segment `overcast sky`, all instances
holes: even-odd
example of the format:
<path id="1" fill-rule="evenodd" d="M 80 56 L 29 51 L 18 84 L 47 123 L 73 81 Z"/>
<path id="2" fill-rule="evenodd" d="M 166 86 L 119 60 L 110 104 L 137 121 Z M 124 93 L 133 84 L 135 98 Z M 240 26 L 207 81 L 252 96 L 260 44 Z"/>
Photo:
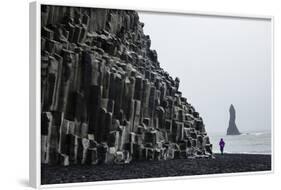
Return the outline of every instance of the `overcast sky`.
<path id="1" fill-rule="evenodd" d="M 271 124 L 271 25 L 269 20 L 245 19 L 234 18 L 181 15 L 139 12 L 140 21 L 145 23 L 144 30 L 145 34 L 150 35 L 151 41 L 151 48 L 157 51 L 160 64 L 171 76 L 180 78 L 180 90 L 187 99 L 201 115 L 206 126 L 207 132 L 211 133 L 220 132 L 225 132 L 228 126 L 229 116 L 229 107 L 232 103 L 236 110 L 236 122 L 240 131 L 244 132 L 262 130 L 270 130 Z"/>

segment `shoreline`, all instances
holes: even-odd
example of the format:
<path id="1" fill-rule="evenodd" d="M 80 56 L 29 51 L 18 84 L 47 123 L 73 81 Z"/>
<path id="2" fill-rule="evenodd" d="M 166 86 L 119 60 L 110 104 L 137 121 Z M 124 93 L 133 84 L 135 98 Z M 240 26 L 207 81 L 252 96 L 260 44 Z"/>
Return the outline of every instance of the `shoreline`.
<path id="1" fill-rule="evenodd" d="M 237 153 L 233 152 L 224 152 L 224 154 L 231 155 L 265 155 L 272 156 L 272 153 L 258 153 L 244 152 Z M 221 153 L 219 152 L 213 152 L 213 155 L 221 155 Z"/>
<path id="2" fill-rule="evenodd" d="M 258 171 L 271 171 L 271 155 L 255 154 L 229 154 L 225 153 L 224 155 L 214 154 L 215 159 L 197 158 L 199 159 L 179 159 L 155 161 L 136 161 L 129 164 L 116 165 L 116 164 L 86 165 L 58 166 L 41 165 L 41 180 L 42 184 L 52 184 L 86 182 L 132 179 L 152 178 L 163 177 L 184 176 L 231 173 L 253 172 Z"/>

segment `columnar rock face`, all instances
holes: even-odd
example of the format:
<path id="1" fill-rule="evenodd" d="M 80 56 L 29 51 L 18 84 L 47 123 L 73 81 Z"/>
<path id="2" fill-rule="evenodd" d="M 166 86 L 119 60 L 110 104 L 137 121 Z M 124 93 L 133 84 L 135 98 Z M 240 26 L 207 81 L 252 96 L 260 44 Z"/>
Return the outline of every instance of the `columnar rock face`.
<path id="1" fill-rule="evenodd" d="M 212 146 L 206 133 L 203 120 L 178 89 L 180 81 L 178 78 L 174 79 L 160 67 L 157 57 L 157 51 L 149 49 L 151 42 L 149 36 L 143 33 L 144 24 L 140 22 L 137 12 L 133 11 L 53 6 L 44 5 L 41 10 L 41 111 L 41 162 L 47 164 L 60 164 L 64 165 L 75 164 L 122 163 L 128 163 L 133 160 L 158 160 L 163 159 L 186 158 L 190 156 L 196 156 L 207 157 L 212 155 Z"/>
<path id="2" fill-rule="evenodd" d="M 227 135 L 239 135 L 241 134 L 238 129 L 235 122 L 236 116 L 236 112 L 234 106 L 231 104 L 229 111 L 230 115 L 229 125 L 227 131 Z"/>

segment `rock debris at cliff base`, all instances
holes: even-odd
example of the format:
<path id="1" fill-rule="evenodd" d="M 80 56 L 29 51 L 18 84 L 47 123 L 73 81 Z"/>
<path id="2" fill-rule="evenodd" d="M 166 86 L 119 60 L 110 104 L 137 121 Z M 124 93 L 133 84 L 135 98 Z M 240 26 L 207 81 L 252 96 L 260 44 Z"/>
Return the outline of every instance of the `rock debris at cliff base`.
<path id="1" fill-rule="evenodd" d="M 178 89 L 180 81 L 178 78 L 174 79 L 165 71 L 161 68 L 157 58 L 157 51 L 149 49 L 151 42 L 149 36 L 143 33 L 144 24 L 140 22 L 137 12 L 133 11 L 42 5 L 41 10 L 41 145 L 41 163 L 53 165 L 91 164 L 106 163 L 128 163 L 133 160 L 162 160 L 178 158 L 199 157 L 212 157 L 212 146 L 205 130 L 203 120 Z"/>

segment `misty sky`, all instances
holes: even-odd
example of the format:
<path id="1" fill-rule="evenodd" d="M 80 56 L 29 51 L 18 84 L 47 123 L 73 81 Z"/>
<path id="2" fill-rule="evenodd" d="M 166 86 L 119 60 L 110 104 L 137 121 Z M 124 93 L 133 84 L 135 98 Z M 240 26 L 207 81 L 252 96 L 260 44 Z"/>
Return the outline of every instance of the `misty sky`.
<path id="1" fill-rule="evenodd" d="M 270 20 L 244 19 L 236 18 L 181 15 L 139 12 L 140 21 L 145 23 L 144 30 L 145 34 L 150 35 L 151 41 L 151 48 L 156 50 L 158 54 L 158 59 L 162 68 L 169 72 L 171 76 L 180 78 L 180 90 L 187 99 L 201 115 L 206 126 L 207 132 L 211 133 L 220 132 L 225 132 L 228 126 L 229 114 L 229 107 L 232 103 L 236 110 L 236 124 L 241 132 L 265 130 L 271 130 L 271 25 Z"/>

